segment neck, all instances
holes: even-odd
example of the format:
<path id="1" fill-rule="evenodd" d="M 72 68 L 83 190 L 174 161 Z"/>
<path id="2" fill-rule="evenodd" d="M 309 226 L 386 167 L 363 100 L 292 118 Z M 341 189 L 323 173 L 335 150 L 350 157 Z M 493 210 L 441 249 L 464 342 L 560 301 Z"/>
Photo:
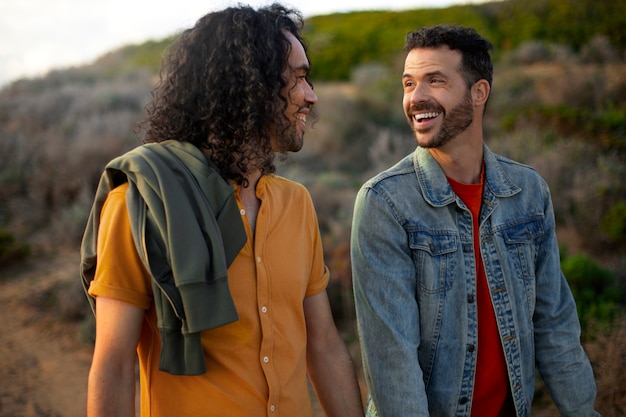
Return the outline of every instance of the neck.
<path id="1" fill-rule="evenodd" d="M 246 187 L 246 190 L 248 190 L 254 193 L 257 184 L 261 176 L 261 171 L 259 170 L 255 170 L 254 172 L 250 173 L 245 176 L 248 182 L 248 187 Z"/>
<path id="2" fill-rule="evenodd" d="M 241 187 L 239 190 L 239 196 L 241 203 L 245 209 L 252 236 L 255 236 L 256 221 L 257 215 L 261 202 L 256 195 L 256 187 L 261 176 L 261 171 L 256 171 L 247 175 L 248 185 L 246 188 Z"/>
<path id="3" fill-rule="evenodd" d="M 462 142 L 457 140 L 449 146 L 441 148 L 434 148 L 429 150 L 431 154 L 440 165 L 446 176 L 464 184 L 479 184 L 483 161 L 483 148 L 482 135 L 476 135 L 472 138 Z"/>

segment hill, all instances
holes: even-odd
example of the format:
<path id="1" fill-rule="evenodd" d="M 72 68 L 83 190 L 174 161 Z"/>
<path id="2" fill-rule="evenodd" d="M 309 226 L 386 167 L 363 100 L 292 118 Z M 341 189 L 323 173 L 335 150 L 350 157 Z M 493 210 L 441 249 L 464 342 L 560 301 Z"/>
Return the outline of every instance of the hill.
<path id="1" fill-rule="evenodd" d="M 403 57 L 401 50 L 405 33 L 419 25 L 440 22 L 474 25 L 497 45 L 494 87 L 485 118 L 487 143 L 493 150 L 535 167 L 548 181 L 553 194 L 564 261 L 583 259 L 583 264 L 610 281 L 596 293 L 580 287 L 586 323 L 585 339 L 597 373 L 605 417 L 626 415 L 624 389 L 619 382 L 626 366 L 622 348 L 626 326 L 619 320 L 626 284 L 626 110 L 626 51 L 624 2 L 598 2 L 587 0 L 511 0 L 482 5 L 398 12 L 368 12 L 312 17 L 305 22 L 316 91 L 319 97 L 316 127 L 307 134 L 304 149 L 280 165 L 278 173 L 302 182 L 311 191 L 317 210 L 332 278 L 330 290 L 335 317 L 354 349 L 354 319 L 349 258 L 349 233 L 354 195 L 363 181 L 411 151 L 415 143 L 402 114 L 400 79 Z M 73 336 L 89 321 L 89 315 L 78 286 L 76 252 L 100 174 L 107 161 L 142 142 L 133 132 L 154 83 L 161 55 L 171 38 L 122 47 L 83 67 L 53 71 L 42 78 L 19 80 L 0 90 L 0 292 L 3 318 L 10 316 L 0 334 L 17 335 L 17 339 L 0 338 L 0 356 L 16 359 L 0 365 L 0 415 L 73 415 L 30 402 L 29 395 L 44 395 L 37 385 L 62 386 L 57 379 L 41 379 L 47 369 L 59 370 L 59 364 L 49 357 L 69 352 L 79 362 L 91 347 Z M 9 387 L 20 372 L 31 378 L 21 386 Z M 7 405 L 8 400 L 28 405 L 19 412 Z M 46 352 L 41 352 L 38 334 L 50 344 Z M 538 406 L 546 393 L 538 390 Z M 36 364 L 22 371 L 23 364 Z M 82 384 L 82 373 L 74 381 Z"/>

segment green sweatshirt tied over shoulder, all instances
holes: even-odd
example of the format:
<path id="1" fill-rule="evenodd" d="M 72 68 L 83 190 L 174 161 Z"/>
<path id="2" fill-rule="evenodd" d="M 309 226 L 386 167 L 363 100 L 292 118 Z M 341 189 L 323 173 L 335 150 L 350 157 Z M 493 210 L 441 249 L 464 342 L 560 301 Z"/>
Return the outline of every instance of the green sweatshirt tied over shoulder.
<path id="1" fill-rule="evenodd" d="M 206 159 L 200 150 L 190 143 L 170 140 L 162 142 L 142 145 L 108 163 L 100 180 L 81 245 L 81 275 L 85 292 L 94 278 L 97 261 L 96 243 L 102 207 L 110 191 L 120 184 L 129 183 L 126 199 L 134 243 L 145 267 L 151 273 L 154 299 L 161 339 L 160 370 L 173 374 L 196 375 L 207 372 L 200 337 L 202 331 L 236 321 L 238 317 L 228 286 L 227 269 L 246 242 L 247 238 L 232 187 Z M 91 305 L 95 312 L 95 300 L 88 296 Z"/>

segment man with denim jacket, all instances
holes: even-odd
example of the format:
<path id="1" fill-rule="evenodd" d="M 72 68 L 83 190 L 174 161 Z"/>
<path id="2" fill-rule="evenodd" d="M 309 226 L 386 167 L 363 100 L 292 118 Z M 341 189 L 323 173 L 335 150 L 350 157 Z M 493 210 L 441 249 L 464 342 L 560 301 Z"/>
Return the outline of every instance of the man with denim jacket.
<path id="1" fill-rule="evenodd" d="M 599 416 L 594 409 L 596 390 L 592 368 L 580 342 L 580 326 L 573 297 L 561 271 L 550 192 L 544 180 L 533 169 L 493 153 L 484 145 L 482 119 L 491 88 L 493 69 L 489 54 L 492 45 L 472 29 L 454 26 L 432 26 L 409 33 L 406 40 L 406 58 L 403 76 L 403 108 L 418 145 L 415 152 L 367 182 L 361 189 L 355 203 L 352 236 L 352 268 L 358 322 L 366 379 L 370 392 L 368 415 L 387 417 L 419 416 L 530 417 L 536 370 L 541 374 L 562 416 Z"/>

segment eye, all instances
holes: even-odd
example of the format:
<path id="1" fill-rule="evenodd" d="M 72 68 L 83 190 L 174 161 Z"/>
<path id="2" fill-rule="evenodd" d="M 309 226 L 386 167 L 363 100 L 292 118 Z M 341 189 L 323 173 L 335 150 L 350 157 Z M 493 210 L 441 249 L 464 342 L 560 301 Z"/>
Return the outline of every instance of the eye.
<path id="1" fill-rule="evenodd" d="M 313 84 L 310 79 L 309 73 L 308 72 L 306 73 L 302 73 L 296 76 L 297 83 L 305 82 L 312 90 L 313 88 Z"/>

